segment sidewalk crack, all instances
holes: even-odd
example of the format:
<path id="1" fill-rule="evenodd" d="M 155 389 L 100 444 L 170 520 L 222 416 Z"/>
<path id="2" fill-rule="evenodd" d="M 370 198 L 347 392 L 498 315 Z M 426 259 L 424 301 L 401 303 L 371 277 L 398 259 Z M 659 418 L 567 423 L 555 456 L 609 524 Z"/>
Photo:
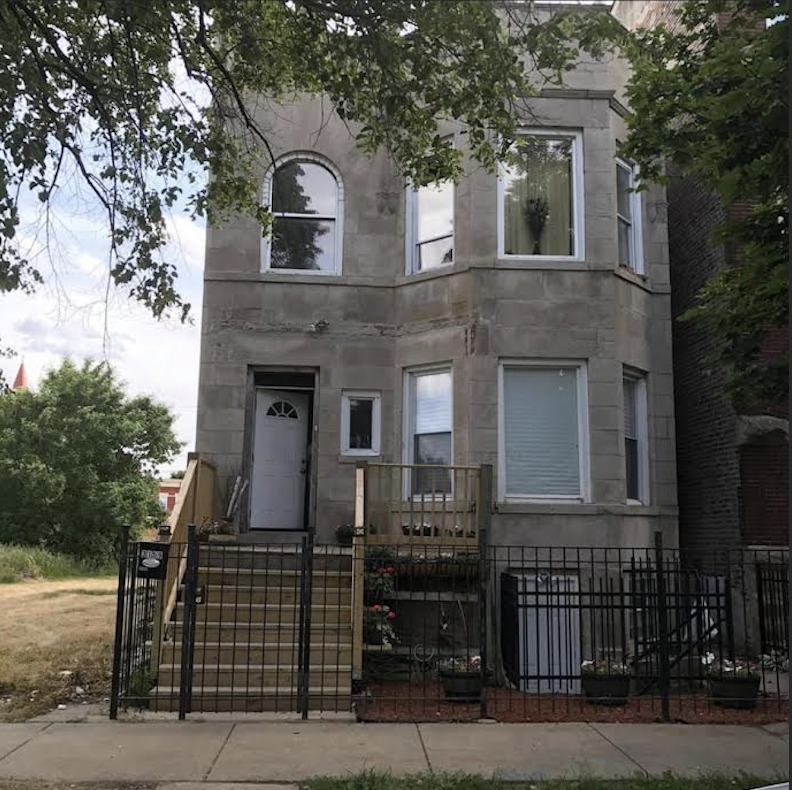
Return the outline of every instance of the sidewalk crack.
<path id="1" fill-rule="evenodd" d="M 209 776 L 213 770 L 219 758 L 226 746 L 230 738 L 236 727 L 236 723 L 232 723 L 231 727 L 218 752 L 212 761 L 206 773 L 203 778 L 203 781 L 207 781 Z"/>
<path id="2" fill-rule="evenodd" d="M 0 762 L 1 762 L 29 743 L 39 735 L 47 731 L 52 726 L 53 722 L 51 722 L 46 724 L 42 729 L 35 732 L 27 739 L 6 753 L 0 755 Z"/>
<path id="3" fill-rule="evenodd" d="M 416 721 L 415 725 L 417 733 L 424 755 L 430 773 L 434 773 L 425 743 L 424 742 L 419 724 Z"/>
<path id="4" fill-rule="evenodd" d="M 593 723 L 587 722 L 587 726 L 589 727 L 618 751 L 638 768 L 642 772 L 647 776 L 651 774 L 635 759 L 627 752 L 615 743 L 603 733 L 596 728 Z"/>

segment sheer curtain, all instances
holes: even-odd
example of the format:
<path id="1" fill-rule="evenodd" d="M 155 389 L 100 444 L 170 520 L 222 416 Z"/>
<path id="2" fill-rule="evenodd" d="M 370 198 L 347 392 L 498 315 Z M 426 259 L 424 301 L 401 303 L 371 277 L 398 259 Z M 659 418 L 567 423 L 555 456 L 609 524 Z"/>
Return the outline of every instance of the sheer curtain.
<path id="1" fill-rule="evenodd" d="M 572 200 L 572 139 L 540 136 L 526 138 L 518 154 L 519 160 L 510 165 L 504 177 L 505 253 L 513 255 L 574 255 L 574 234 Z"/>

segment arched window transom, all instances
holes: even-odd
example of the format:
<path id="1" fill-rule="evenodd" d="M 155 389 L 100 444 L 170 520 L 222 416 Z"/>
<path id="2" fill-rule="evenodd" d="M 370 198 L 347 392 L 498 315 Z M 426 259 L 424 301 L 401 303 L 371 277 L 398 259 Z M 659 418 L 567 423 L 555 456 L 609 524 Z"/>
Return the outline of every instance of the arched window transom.
<path id="1" fill-rule="evenodd" d="M 308 155 L 296 155 L 279 163 L 265 184 L 265 203 L 268 199 L 274 220 L 265 255 L 264 268 L 276 271 L 296 271 L 302 273 L 337 274 L 340 270 L 341 211 L 342 197 L 338 176 L 325 163 Z"/>
<path id="2" fill-rule="evenodd" d="M 291 419 L 298 419 L 298 413 L 295 407 L 291 404 L 285 401 L 277 401 L 270 405 L 266 413 L 266 416 L 271 417 Z"/>

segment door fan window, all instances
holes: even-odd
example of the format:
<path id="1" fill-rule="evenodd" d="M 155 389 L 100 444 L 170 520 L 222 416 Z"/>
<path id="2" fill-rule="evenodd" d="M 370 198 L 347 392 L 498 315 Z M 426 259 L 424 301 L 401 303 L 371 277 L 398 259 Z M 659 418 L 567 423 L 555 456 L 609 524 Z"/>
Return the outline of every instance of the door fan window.
<path id="1" fill-rule="evenodd" d="M 278 401 L 269 406 L 265 416 L 271 417 L 291 419 L 298 419 L 298 414 L 296 408 L 291 404 L 285 401 Z"/>

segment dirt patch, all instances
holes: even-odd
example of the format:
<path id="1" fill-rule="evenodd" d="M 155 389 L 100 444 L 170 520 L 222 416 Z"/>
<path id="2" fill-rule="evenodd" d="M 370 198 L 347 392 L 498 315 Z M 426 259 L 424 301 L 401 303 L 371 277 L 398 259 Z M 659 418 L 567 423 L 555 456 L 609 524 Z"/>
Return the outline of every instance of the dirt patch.
<path id="1" fill-rule="evenodd" d="M 486 716 L 501 722 L 589 722 L 644 723 L 661 721 L 661 700 L 653 697 L 632 697 L 625 706 L 603 706 L 590 704 L 584 697 L 568 695 L 531 695 L 508 689 L 486 688 Z M 411 684 L 406 682 L 375 685 L 370 688 L 371 698 L 358 707 L 358 718 L 363 721 L 395 722 L 474 721 L 481 717 L 480 703 L 452 702 L 445 699 L 442 687 L 439 683 Z M 784 699 L 758 699 L 755 710 L 734 710 L 716 706 L 704 693 L 670 700 L 671 721 L 683 723 L 761 724 L 787 720 L 789 701 Z"/>
<path id="2" fill-rule="evenodd" d="M 157 783 L 146 783 L 108 782 L 96 783 L 57 783 L 41 782 L 40 780 L 32 781 L 6 780 L 0 779 L 0 790 L 155 790 Z"/>
<path id="3" fill-rule="evenodd" d="M 107 578 L 80 578 L 60 581 L 29 581 L 0 586 L 0 610 L 4 612 L 0 625 L 0 721 L 19 721 L 55 708 L 59 703 L 103 700 L 109 691 L 116 580 Z"/>

